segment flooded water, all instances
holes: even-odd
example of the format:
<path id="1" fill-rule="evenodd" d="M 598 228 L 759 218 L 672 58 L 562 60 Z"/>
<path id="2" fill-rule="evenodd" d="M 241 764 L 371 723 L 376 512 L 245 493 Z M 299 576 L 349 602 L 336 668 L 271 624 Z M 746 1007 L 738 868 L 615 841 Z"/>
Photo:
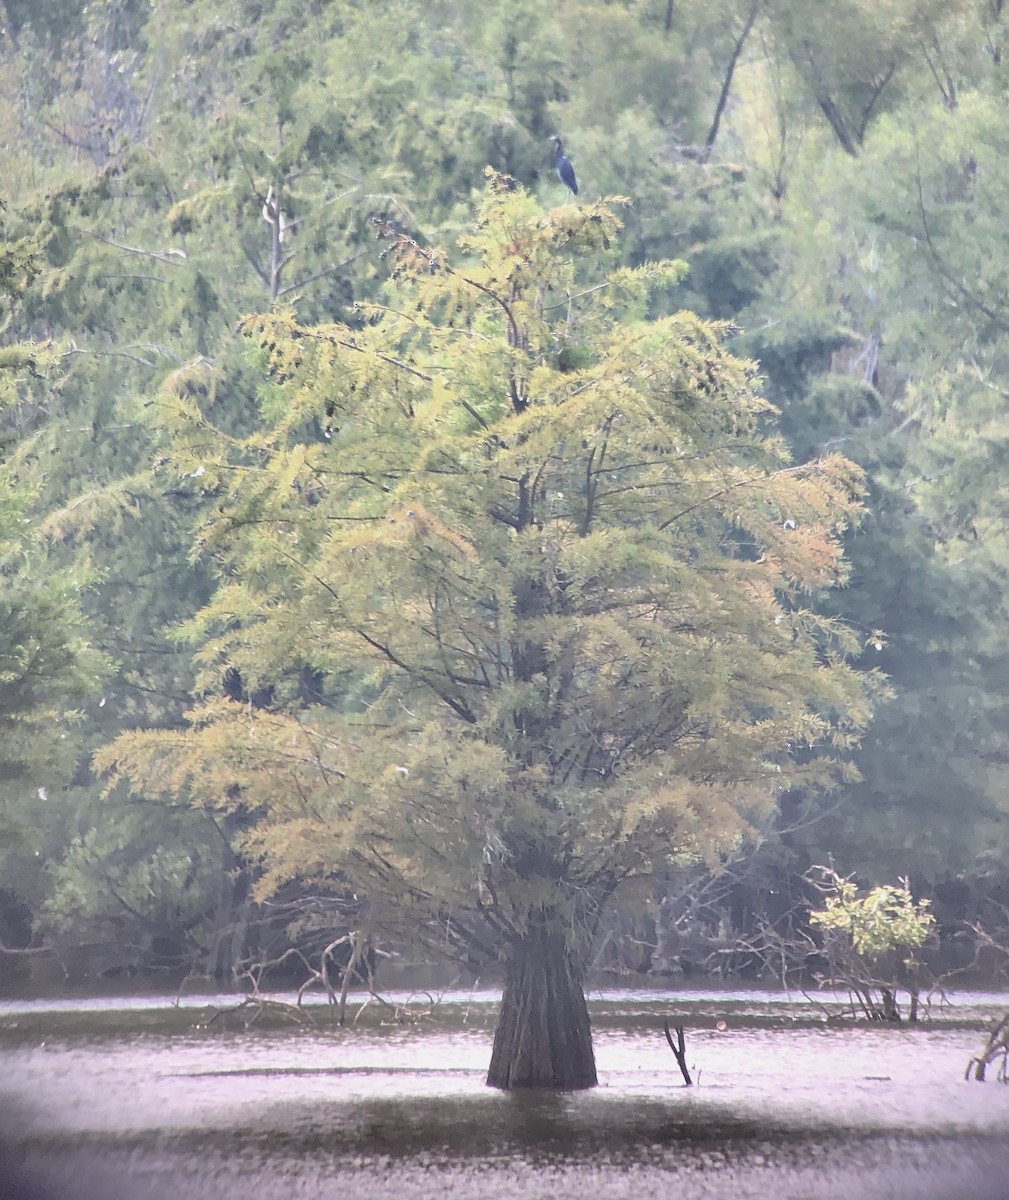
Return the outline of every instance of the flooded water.
<path id="1" fill-rule="evenodd" d="M 431 1014 L 403 1024 L 381 1024 L 384 1011 L 369 1005 L 353 1028 L 331 1028 L 324 1005 L 315 1007 L 317 1026 L 236 1027 L 210 1017 L 236 998 L 147 998 L 0 1003 L 0 1196 L 4 1200 L 273 1200 L 471 1200 L 584 1196 L 597 1200 L 669 1196 L 687 1200 L 860 1200 L 1009 1200 L 1009 1086 L 964 1082 L 966 1061 L 981 1047 L 985 1020 L 1009 1004 L 1009 997 L 969 996 L 915 1028 L 833 1027 L 815 1007 L 753 992 L 666 996 L 627 991 L 595 994 L 591 1002 L 600 1086 L 590 1093 L 505 1096 L 484 1087 L 494 1021 L 493 995 L 445 995 Z M 686 1089 L 661 1031 L 665 1012 L 687 1026 L 687 1054 L 697 1085 Z"/>

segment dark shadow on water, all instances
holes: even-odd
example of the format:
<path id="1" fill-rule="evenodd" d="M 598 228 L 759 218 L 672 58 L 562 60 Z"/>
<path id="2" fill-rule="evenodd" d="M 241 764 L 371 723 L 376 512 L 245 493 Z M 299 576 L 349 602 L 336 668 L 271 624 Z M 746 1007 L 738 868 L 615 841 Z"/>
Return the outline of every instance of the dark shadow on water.
<path id="1" fill-rule="evenodd" d="M 0 1142 L 0 1198 L 12 1200 L 247 1200 L 251 1196 L 284 1196 L 286 1200 L 330 1200 L 338 1195 L 360 1200 L 539 1200 L 557 1195 L 602 1200 L 674 1195 L 683 1200 L 769 1200 L 820 1197 L 862 1200 L 878 1183 L 889 1200 L 1006 1200 L 1003 1140 L 976 1136 L 935 1138 L 904 1133 L 790 1128 L 712 1108 L 593 1093 L 490 1093 L 460 1097 L 413 1097 L 270 1105 L 247 1124 L 172 1132 L 37 1134 Z"/>
<path id="2" fill-rule="evenodd" d="M 748 1153 L 754 1146 L 798 1147 L 812 1140 L 845 1142 L 877 1136 L 871 1129 L 818 1130 L 751 1118 L 708 1104 L 694 1110 L 652 1099 L 617 1097 L 602 1093 L 488 1092 L 485 1096 L 370 1098 L 349 1102 L 288 1103 L 263 1107 L 254 1123 L 158 1134 L 158 1145 L 190 1153 L 213 1151 L 231 1155 L 256 1147 L 271 1154 L 297 1158 L 320 1154 L 392 1160 L 434 1156 L 453 1160 L 521 1158 L 617 1163 L 650 1161 L 669 1152 L 700 1154 Z M 150 1134 L 95 1134 L 95 1142 L 126 1147 L 146 1144 Z M 39 1136 L 38 1143 L 79 1145 L 90 1141 L 90 1135 Z"/>

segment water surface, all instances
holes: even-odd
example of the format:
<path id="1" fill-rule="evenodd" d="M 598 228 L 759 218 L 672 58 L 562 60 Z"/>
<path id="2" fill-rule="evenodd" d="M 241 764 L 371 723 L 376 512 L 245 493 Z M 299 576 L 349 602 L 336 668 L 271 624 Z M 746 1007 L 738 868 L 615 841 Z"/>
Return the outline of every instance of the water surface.
<path id="1" fill-rule="evenodd" d="M 743 991 L 661 997 L 652 992 L 595 993 L 592 1004 L 600 1087 L 592 1092 L 563 1095 L 501 1095 L 484 1087 L 494 1019 L 493 994 L 450 994 L 428 1015 L 402 1024 L 381 1024 L 393 1014 L 370 1004 L 353 1028 L 330 1027 L 325 1006 L 313 1006 L 317 1026 L 229 1027 L 209 1017 L 235 997 L 158 998 L 0 1003 L 0 1133 L 5 1200 L 248 1200 L 249 1196 L 412 1200 L 416 1198 L 561 1197 L 589 1194 L 593 1200 L 670 1195 L 686 1200 L 843 1200 L 870 1195 L 896 1200 L 1009 1200 L 1009 1087 L 963 1081 L 965 1064 L 983 1041 L 980 1024 L 1005 998 L 968 995 L 917 1028 L 835 1027 L 795 997 Z M 698 1086 L 685 1088 L 660 1028 L 664 1011 L 687 1025 L 687 1056 Z"/>

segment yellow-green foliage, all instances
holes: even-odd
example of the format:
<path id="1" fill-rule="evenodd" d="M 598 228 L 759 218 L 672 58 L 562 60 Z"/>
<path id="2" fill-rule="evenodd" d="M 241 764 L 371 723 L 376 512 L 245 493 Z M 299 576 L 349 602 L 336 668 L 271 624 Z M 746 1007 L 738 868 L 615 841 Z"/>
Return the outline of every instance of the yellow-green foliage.
<path id="1" fill-rule="evenodd" d="M 289 312 L 246 317 L 242 330 L 264 350 L 276 387 L 269 424 L 245 439 L 215 434 L 196 397 L 178 406 L 178 466 L 215 481 L 219 498 L 200 535 L 226 580 L 192 627 L 209 691 L 232 665 L 250 687 L 273 687 L 271 710 L 219 699 L 193 714 L 187 732 L 127 735 L 98 756 L 99 766 L 138 790 L 252 814 L 242 846 L 263 862 L 262 893 L 296 878 L 353 886 L 377 904 L 440 911 L 445 905 L 489 908 L 514 923 L 532 906 L 575 909 L 631 877 L 684 853 L 712 859 L 741 841 L 787 786 L 830 787 L 870 713 L 868 682 L 844 662 L 859 642 L 849 630 L 804 608 L 805 597 L 844 580 L 838 535 L 859 515 L 860 471 L 838 455 L 794 466 L 772 430 L 774 412 L 756 388 L 754 365 L 725 352 L 722 328 L 686 312 L 645 322 L 650 290 L 680 277 L 676 262 L 607 273 L 608 247 L 620 236 L 619 201 L 541 210 L 523 189 L 492 173 L 473 230 L 462 240 L 462 256 L 383 228 L 394 275 L 386 303 L 368 310 L 359 326 L 299 326 Z M 329 683 L 331 706 L 307 707 L 291 681 L 305 668 Z"/>
<path id="2" fill-rule="evenodd" d="M 873 962 L 892 950 L 915 950 L 923 944 L 932 930 L 934 923 L 927 898 L 915 902 L 905 882 L 898 886 L 880 885 L 860 894 L 857 885 L 849 879 L 834 876 L 833 893 L 826 896 L 824 909 L 810 913 L 811 924 L 822 929 L 835 931 L 844 936 L 859 957 Z"/>

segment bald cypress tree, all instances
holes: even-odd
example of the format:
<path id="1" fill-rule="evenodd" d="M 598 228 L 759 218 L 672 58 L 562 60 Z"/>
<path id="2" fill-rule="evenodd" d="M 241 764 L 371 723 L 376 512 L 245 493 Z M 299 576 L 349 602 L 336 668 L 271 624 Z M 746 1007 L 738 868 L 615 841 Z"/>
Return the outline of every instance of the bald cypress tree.
<path id="1" fill-rule="evenodd" d="M 789 463 L 751 365 L 725 352 L 721 329 L 688 313 L 648 321 L 652 293 L 676 287 L 683 264 L 606 269 L 621 228 L 612 203 L 541 211 L 525 191 L 492 174 L 473 229 L 450 255 L 389 226 L 380 228 L 392 274 L 385 303 L 361 311 L 358 325 L 301 325 L 284 313 L 246 318 L 242 327 L 269 361 L 261 429 L 244 439 L 216 431 L 191 395 L 166 391 L 160 410 L 174 431 L 175 463 L 218 497 L 199 544 L 218 561 L 222 584 L 191 628 L 210 693 L 228 668 L 271 697 L 261 708 L 216 697 L 192 716 L 188 731 L 126 735 L 101 754 L 99 765 L 140 792 L 177 795 L 248 814 L 241 846 L 260 860 L 262 895 L 300 879 L 348 889 L 367 899 L 361 922 L 440 932 L 476 962 L 499 961 L 505 988 L 488 1081 L 496 1087 L 583 1088 L 596 1081 L 582 973 L 601 911 L 620 885 L 677 855 L 716 856 L 742 839 L 785 787 L 829 787 L 869 715 L 868 685 L 844 661 L 856 647 L 847 628 L 806 608 L 806 597 L 843 579 L 837 536 L 858 511 L 859 471 L 838 455 L 801 467 Z M 306 670 L 325 682 L 331 703 L 310 706 L 299 683 Z"/>

